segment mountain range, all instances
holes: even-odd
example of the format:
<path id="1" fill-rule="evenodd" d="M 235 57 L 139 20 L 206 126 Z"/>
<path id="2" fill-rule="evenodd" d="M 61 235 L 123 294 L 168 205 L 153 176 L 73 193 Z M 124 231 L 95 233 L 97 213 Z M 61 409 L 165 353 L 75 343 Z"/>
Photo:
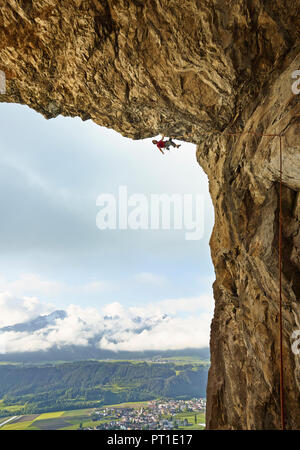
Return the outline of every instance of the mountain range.
<path id="1" fill-rule="evenodd" d="M 99 329 L 91 333 L 89 323 L 79 317 L 77 320 L 83 331 L 89 335 L 83 346 L 81 342 L 76 344 L 76 338 L 74 338 L 74 342 L 60 343 L 55 342 L 46 349 L 27 349 L 14 351 L 12 345 L 8 351 L 2 343 L 5 351 L 2 351 L 0 346 L 0 361 L 40 362 L 41 361 L 76 361 L 90 359 L 145 359 L 158 357 L 189 356 L 204 360 L 209 360 L 209 350 L 207 347 L 203 348 L 188 348 L 177 350 L 155 350 L 133 351 L 122 350 L 116 351 L 100 347 L 99 343 L 103 337 L 108 341 L 117 344 L 122 339 L 119 331 L 123 324 L 122 333 L 129 333 L 139 335 L 145 330 L 150 330 L 159 324 L 169 321 L 166 314 L 156 316 L 147 318 L 142 318 L 137 315 L 131 318 L 131 321 L 127 323 L 122 323 L 122 317 L 105 315 L 101 323 L 99 323 Z M 64 328 L 64 323 L 68 318 L 68 313 L 63 310 L 56 310 L 51 313 L 46 315 L 41 315 L 29 320 L 0 328 L 0 338 L 9 340 L 13 337 L 17 336 L 21 339 L 23 337 L 38 336 L 46 342 L 52 332 L 56 332 Z"/>

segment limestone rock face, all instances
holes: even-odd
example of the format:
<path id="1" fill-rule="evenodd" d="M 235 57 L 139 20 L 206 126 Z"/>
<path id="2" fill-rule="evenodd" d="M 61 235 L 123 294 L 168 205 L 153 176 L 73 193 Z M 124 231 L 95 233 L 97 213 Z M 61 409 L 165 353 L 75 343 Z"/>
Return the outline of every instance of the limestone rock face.
<path id="1" fill-rule="evenodd" d="M 0 0 L 0 68 L 6 75 L 6 93 L 0 96 L 0 101 L 26 104 L 49 119 L 58 115 L 77 116 L 114 129 L 127 137 L 138 139 L 154 136 L 160 132 L 197 144 L 197 159 L 208 175 L 215 212 L 215 223 L 210 243 L 216 278 L 214 285 L 215 311 L 211 329 L 211 364 L 207 392 L 207 429 L 251 429 L 280 428 L 279 382 L 279 316 L 278 245 L 279 137 L 261 135 L 282 133 L 283 161 L 283 334 L 285 410 L 287 428 L 300 428 L 300 356 L 292 351 L 292 333 L 300 328 L 300 193 L 300 116 L 299 95 L 292 91 L 292 73 L 300 68 L 300 0 L 275 1 L 271 0 L 45 0 Z M 254 132 L 233 137 L 227 133 Z"/>

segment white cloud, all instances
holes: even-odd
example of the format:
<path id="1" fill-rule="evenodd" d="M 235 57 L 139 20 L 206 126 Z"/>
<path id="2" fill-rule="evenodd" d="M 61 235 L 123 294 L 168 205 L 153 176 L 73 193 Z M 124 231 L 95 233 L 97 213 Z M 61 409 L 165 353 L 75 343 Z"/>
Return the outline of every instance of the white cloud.
<path id="1" fill-rule="evenodd" d="M 131 331 L 120 331 L 117 335 L 119 342 L 115 343 L 108 340 L 105 335 L 101 340 L 99 346 L 104 349 L 115 351 L 125 350 L 130 351 L 155 350 L 171 350 L 189 348 L 196 348 L 207 347 L 209 344 L 209 335 L 211 316 L 207 314 L 201 314 L 197 316 L 192 316 L 185 318 L 171 318 L 158 324 L 153 329 L 147 330 L 143 330 L 140 334 L 136 334 Z"/>
<path id="2" fill-rule="evenodd" d="M 25 296 L 21 297 L 18 297 L 6 291 L 7 292 L 0 292 L 0 327 L 7 326 L 22 322 L 27 321 L 39 315 L 47 314 L 51 312 L 55 309 L 53 305 L 46 303 L 40 302 L 38 298 L 34 297 L 29 297 Z"/>
<path id="3" fill-rule="evenodd" d="M 0 334 L 0 351 L 3 353 L 26 352 L 31 352 L 50 349 L 52 346 L 51 342 L 44 337 L 46 337 L 42 331 L 37 331 L 31 334 L 22 332 L 6 332 Z"/>
<path id="4" fill-rule="evenodd" d="M 129 351 L 158 350 L 193 348 L 201 348 L 209 345 L 210 324 L 212 316 L 212 299 L 209 295 L 192 298 L 169 299 L 139 307 L 132 307 L 126 308 L 117 302 L 104 305 L 101 310 L 94 308 L 85 308 L 72 304 L 66 309 L 66 317 L 53 320 L 41 329 L 30 332 L 8 331 L 0 333 L 0 352 L 5 353 L 44 350 L 49 349 L 54 346 L 61 347 L 72 345 L 88 346 L 91 339 L 98 340 L 97 347 L 115 351 L 125 350 Z M 41 302 L 36 298 L 18 298 L 6 292 L 0 295 L 1 319 L 1 327 L 27 321 L 40 315 L 44 315 L 54 311 L 53 305 Z M 185 312 L 184 318 L 177 314 Z"/>
<path id="5" fill-rule="evenodd" d="M 118 302 L 115 302 L 108 304 L 103 307 L 102 310 L 105 315 L 114 317 L 115 316 L 124 316 L 125 310 L 124 312 L 124 307 Z"/>

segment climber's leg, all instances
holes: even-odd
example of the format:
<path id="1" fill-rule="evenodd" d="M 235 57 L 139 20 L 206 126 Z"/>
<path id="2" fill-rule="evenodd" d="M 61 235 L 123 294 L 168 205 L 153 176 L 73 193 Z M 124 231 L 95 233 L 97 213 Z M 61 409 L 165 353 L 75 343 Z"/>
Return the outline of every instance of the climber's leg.
<path id="1" fill-rule="evenodd" d="M 167 141 L 165 141 L 164 144 L 165 144 L 164 149 L 169 150 L 171 149 L 169 148 L 171 144 L 169 140 Z"/>
<path id="2" fill-rule="evenodd" d="M 170 147 L 171 144 L 173 147 L 176 147 L 176 145 L 172 140 L 172 138 L 169 138 L 169 140 L 165 142 L 165 146 Z"/>
<path id="3" fill-rule="evenodd" d="M 172 139 L 173 138 L 169 138 L 168 142 L 167 140 L 165 144 L 168 143 L 168 146 L 172 145 L 173 147 L 178 148 L 182 145 L 180 144 L 178 144 L 178 145 L 173 142 Z"/>

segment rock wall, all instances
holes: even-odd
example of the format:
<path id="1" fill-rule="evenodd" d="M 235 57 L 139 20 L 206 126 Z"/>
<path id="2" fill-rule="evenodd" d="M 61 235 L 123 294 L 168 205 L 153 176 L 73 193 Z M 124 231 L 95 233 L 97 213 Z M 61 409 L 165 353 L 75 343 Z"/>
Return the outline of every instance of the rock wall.
<path id="1" fill-rule="evenodd" d="M 259 429 L 280 428 L 279 396 L 279 277 L 278 256 L 279 190 L 279 137 L 244 134 L 240 136 L 227 136 L 199 145 L 197 151 L 198 160 L 209 176 L 211 194 L 215 208 L 215 224 L 210 243 L 212 256 L 216 272 L 216 280 L 214 284 L 215 310 L 211 331 L 211 348 L 212 362 L 207 390 L 208 404 L 207 419 L 209 428 Z M 295 100 L 290 92 L 290 72 L 300 65 L 298 56 L 278 78 L 272 87 L 257 104 L 249 119 L 245 123 L 245 129 L 267 134 L 282 133 L 283 171 L 282 205 L 283 209 L 283 330 L 284 380 L 286 420 L 288 428 L 299 428 L 300 382 L 300 355 L 294 355 L 291 350 L 293 330 L 299 330 L 300 268 L 300 235 L 299 231 L 300 213 L 300 163 L 299 140 L 300 124 L 293 107 Z"/>
<path id="2" fill-rule="evenodd" d="M 215 212 L 215 224 L 210 243 L 216 278 L 214 285 L 215 311 L 211 329 L 211 364 L 207 392 L 207 429 L 252 429 L 280 427 L 279 393 L 278 256 L 278 216 L 279 138 L 260 135 L 283 133 L 283 300 L 285 404 L 287 428 L 300 428 L 300 357 L 291 351 L 291 333 L 300 328 L 300 232 L 300 192 L 299 96 L 292 93 L 292 71 L 300 69 L 300 0 L 275 1 L 271 0 L 101 0 L 2 0 L 0 4 L 0 68 L 6 75 L 6 93 L 0 96 L 0 101 L 26 104 L 49 119 L 58 115 L 79 116 L 84 120 L 91 119 L 100 125 L 112 128 L 130 138 L 141 139 L 162 133 L 197 144 L 197 159 L 208 175 Z M 232 136 L 228 132 L 241 133 L 244 129 L 256 134 Z"/>

